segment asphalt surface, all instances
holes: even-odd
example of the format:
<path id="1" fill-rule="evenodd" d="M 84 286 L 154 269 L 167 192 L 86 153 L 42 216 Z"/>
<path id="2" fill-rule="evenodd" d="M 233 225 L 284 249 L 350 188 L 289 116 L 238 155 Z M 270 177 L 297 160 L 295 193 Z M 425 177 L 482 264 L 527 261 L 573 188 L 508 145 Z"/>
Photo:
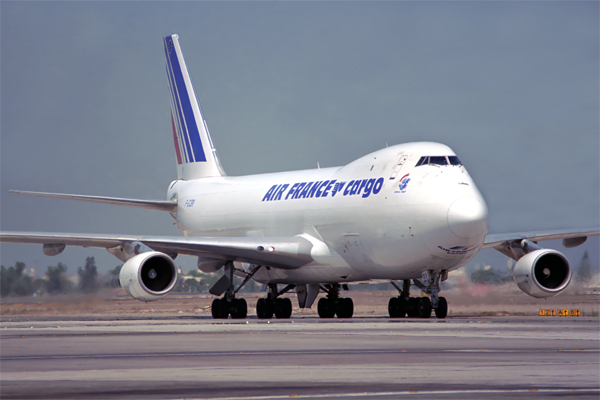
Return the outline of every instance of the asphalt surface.
<path id="1" fill-rule="evenodd" d="M 66 318 L 16 317 L 0 321 L 0 374 L 2 399 L 126 399 L 221 398 L 252 399 L 307 398 L 406 399 L 555 398 L 599 399 L 600 395 L 600 319 L 596 317 L 451 317 L 444 320 L 392 319 L 385 317 L 322 320 L 312 317 L 293 317 L 289 320 L 235 320 L 216 321 L 206 317 L 185 315 L 176 317 L 123 318 L 88 316 Z"/>

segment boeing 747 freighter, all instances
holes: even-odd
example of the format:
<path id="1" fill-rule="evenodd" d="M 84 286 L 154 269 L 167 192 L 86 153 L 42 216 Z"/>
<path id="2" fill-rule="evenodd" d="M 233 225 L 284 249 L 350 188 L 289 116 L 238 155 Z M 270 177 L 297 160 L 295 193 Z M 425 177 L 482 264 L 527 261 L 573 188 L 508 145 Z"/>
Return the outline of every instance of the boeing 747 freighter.
<path id="1" fill-rule="evenodd" d="M 430 318 L 432 310 L 438 318 L 446 318 L 449 306 L 440 293 L 440 284 L 453 271 L 467 264 L 481 249 L 492 247 L 515 260 L 514 281 L 523 292 L 534 297 L 551 297 L 563 291 L 570 282 L 572 273 L 568 260 L 559 251 L 541 248 L 537 243 L 549 239 L 562 239 L 565 247 L 574 247 L 599 234 L 598 228 L 503 234 L 488 234 L 486 203 L 459 157 L 447 145 L 425 142 L 402 144 L 384 148 L 340 167 L 235 177 L 225 175 L 214 146 L 176 35 L 164 37 L 174 145 L 177 162 L 177 179 L 169 184 L 166 200 L 158 201 L 93 196 L 14 191 L 16 193 L 168 211 L 184 237 L 12 232 L 1 232 L 1 242 L 42 244 L 45 255 L 58 255 L 69 245 L 104 248 L 124 262 L 119 279 L 123 289 L 137 300 L 148 301 L 161 299 L 173 289 L 177 281 L 176 255 L 196 256 L 198 269 L 205 272 L 222 272 L 223 276 L 209 291 L 215 295 L 211 315 L 215 318 L 247 318 L 247 302 L 238 296 L 239 291 L 251 278 L 267 286 L 267 294 L 256 303 L 257 318 L 291 318 L 292 302 L 284 293 L 296 292 L 299 308 L 311 308 L 320 292 L 327 293 L 316 304 L 320 318 L 350 318 L 354 311 L 353 299 L 339 295 L 349 282 L 388 280 L 398 291 L 398 296 L 389 300 L 389 316 L 395 318 L 409 317 Z M 410 290 L 412 283 L 428 296 L 411 297 Z M 234 274 L 244 278 L 240 285 L 234 286 Z"/>

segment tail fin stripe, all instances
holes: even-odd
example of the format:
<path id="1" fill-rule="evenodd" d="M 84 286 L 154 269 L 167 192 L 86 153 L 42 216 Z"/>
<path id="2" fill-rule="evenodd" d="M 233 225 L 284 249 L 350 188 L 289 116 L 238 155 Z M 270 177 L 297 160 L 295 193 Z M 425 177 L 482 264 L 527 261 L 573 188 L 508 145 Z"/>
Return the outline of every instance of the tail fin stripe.
<path id="1" fill-rule="evenodd" d="M 180 143 L 182 143 L 183 154 L 185 159 L 185 164 L 193 161 L 193 155 L 189 139 L 183 119 L 179 102 L 179 97 L 177 94 L 177 88 L 175 84 L 173 69 L 167 54 L 167 73 L 171 98 L 171 108 L 175 113 L 175 115 L 172 113 Z"/>
<path id="2" fill-rule="evenodd" d="M 190 96 L 195 94 L 189 93 L 186 84 L 187 82 L 191 87 L 191 82 L 183 75 L 177 51 L 169 53 L 167 50 L 166 55 L 171 65 L 172 78 L 174 78 L 175 90 L 179 101 L 175 103 L 178 109 L 179 114 L 182 115 L 182 121 L 185 125 L 191 143 L 191 147 L 193 154 L 193 161 L 197 162 L 206 161 L 206 159 L 199 132 L 195 122 L 194 113 L 190 100 Z"/>
<path id="3" fill-rule="evenodd" d="M 182 163 L 181 153 L 180 148 L 178 137 L 172 113 L 171 112 L 171 116 L 173 133 L 174 144 L 176 152 L 176 156 L 178 165 L 181 165 Z"/>
<path id="4" fill-rule="evenodd" d="M 182 123 L 181 107 L 178 104 L 178 97 L 176 93 L 176 88 L 173 81 L 173 77 L 172 73 L 170 69 L 170 65 L 167 65 L 167 72 L 171 94 L 172 108 L 175 112 L 175 115 L 172 114 L 177 129 L 176 129 L 179 140 L 185 148 L 183 154 L 185 158 L 185 163 L 191 162 L 193 156 L 188 136 L 185 131 L 185 127 Z"/>

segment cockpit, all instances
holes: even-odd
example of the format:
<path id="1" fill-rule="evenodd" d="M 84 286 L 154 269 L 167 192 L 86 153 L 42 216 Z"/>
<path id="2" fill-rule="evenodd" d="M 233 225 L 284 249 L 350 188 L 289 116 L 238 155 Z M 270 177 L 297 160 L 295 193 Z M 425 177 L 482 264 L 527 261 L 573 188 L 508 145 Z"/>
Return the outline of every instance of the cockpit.
<path id="1" fill-rule="evenodd" d="M 415 167 L 426 165 L 430 165 L 447 166 L 445 165 L 461 166 L 462 164 L 458 157 L 454 155 L 455 156 L 424 156 L 420 158 Z"/>

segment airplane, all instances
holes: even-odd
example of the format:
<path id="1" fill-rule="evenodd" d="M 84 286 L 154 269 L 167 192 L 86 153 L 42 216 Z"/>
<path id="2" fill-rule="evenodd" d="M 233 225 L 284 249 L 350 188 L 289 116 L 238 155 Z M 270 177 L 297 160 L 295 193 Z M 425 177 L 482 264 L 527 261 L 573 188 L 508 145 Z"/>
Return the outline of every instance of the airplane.
<path id="1" fill-rule="evenodd" d="M 433 311 L 438 319 L 448 315 L 448 302 L 440 294 L 440 283 L 446 280 L 449 273 L 467 264 L 483 248 L 493 248 L 515 260 L 513 280 L 524 293 L 539 298 L 555 296 L 569 285 L 573 271 L 563 253 L 537 245 L 542 240 L 562 239 L 565 247 L 575 247 L 600 234 L 600 228 L 488 234 L 488 211 L 485 201 L 458 156 L 447 145 L 428 142 L 409 143 L 386 147 L 339 167 L 244 176 L 227 176 L 222 167 L 182 53 L 178 34 L 164 37 L 173 137 L 177 166 L 177 179 L 168 185 L 166 200 L 148 200 L 13 190 L 13 193 L 133 207 L 169 212 L 183 236 L 152 236 L 18 232 L 0 232 L 0 242 L 42 244 L 45 256 L 59 255 L 68 246 L 104 248 L 124 262 L 119 277 L 120 286 L 131 296 L 144 302 L 164 298 L 176 286 L 178 274 L 174 259 L 179 255 L 197 257 L 197 269 L 209 273 L 223 270 L 223 275 L 208 292 L 216 296 L 210 309 L 213 319 L 246 318 L 248 314 L 247 302 L 237 294 L 250 279 L 265 285 L 267 295 L 256 302 L 256 315 L 261 319 L 292 317 L 292 301 L 284 293 L 296 292 L 299 308 L 311 308 L 320 293 L 324 292 L 316 307 L 320 318 L 351 318 L 354 313 L 353 299 L 340 296 L 350 282 L 389 281 L 399 292 L 389 300 L 388 310 L 390 318 L 430 318 Z M 412 297 L 410 291 L 413 284 L 427 296 Z M 244 278 L 240 285 L 234 285 L 234 275 Z"/>

